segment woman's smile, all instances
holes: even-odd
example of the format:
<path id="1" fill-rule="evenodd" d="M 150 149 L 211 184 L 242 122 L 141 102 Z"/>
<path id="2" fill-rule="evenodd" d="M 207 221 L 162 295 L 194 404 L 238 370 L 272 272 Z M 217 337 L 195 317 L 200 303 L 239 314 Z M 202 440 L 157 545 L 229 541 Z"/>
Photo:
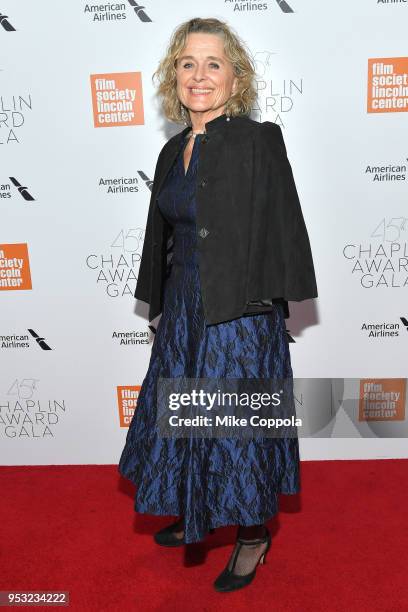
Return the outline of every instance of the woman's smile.
<path id="1" fill-rule="evenodd" d="M 213 91 L 212 89 L 195 87 L 190 87 L 189 89 L 188 87 L 189 94 L 190 93 L 195 96 L 205 96 L 209 94 Z"/>

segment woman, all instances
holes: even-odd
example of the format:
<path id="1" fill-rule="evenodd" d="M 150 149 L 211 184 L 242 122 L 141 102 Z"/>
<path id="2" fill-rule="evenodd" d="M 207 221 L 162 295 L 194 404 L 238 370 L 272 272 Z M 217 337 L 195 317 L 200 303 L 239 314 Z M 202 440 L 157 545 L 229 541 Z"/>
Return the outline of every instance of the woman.
<path id="1" fill-rule="evenodd" d="M 174 546 L 200 541 L 217 527 L 237 524 L 237 540 L 226 566 L 213 583 L 216 590 L 222 592 L 240 589 L 253 581 L 257 565 L 264 562 L 272 540 L 265 522 L 278 512 L 277 497 L 279 493 L 294 494 L 300 490 L 298 438 L 241 439 L 237 438 L 176 438 L 160 436 L 157 427 L 157 385 L 159 378 L 289 378 L 293 377 L 286 329 L 287 299 L 300 300 L 317 296 L 312 256 L 280 128 L 267 122 L 261 125 L 248 117 L 256 97 L 253 63 L 240 38 L 222 21 L 196 18 L 180 25 L 173 34 L 167 54 L 157 69 L 164 111 L 169 120 L 186 123 L 187 128 L 165 143 L 157 163 L 135 296 L 150 304 L 149 321 L 161 312 L 148 369 L 119 463 L 119 472 L 136 484 L 135 510 L 142 513 L 178 516 L 177 520 L 154 535 L 157 545 Z M 274 186 L 277 204 L 263 209 L 258 195 L 244 196 L 250 182 L 265 196 L 264 174 Z M 259 164 L 262 158 L 268 159 L 269 171 Z"/>

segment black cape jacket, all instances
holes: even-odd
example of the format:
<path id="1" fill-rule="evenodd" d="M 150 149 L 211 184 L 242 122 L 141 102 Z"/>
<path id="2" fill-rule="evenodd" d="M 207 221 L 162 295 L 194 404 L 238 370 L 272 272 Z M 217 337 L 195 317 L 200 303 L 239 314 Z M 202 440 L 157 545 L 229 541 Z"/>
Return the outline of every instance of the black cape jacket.
<path id="1" fill-rule="evenodd" d="M 201 289 L 206 325 L 221 323 L 247 314 L 269 311 L 279 301 L 283 306 L 286 319 L 289 315 L 287 300 L 300 301 L 318 296 L 310 243 L 281 129 L 277 124 L 267 121 L 260 123 L 244 115 L 229 118 L 224 114 L 205 124 L 206 133 L 201 140 L 197 174 L 196 205 L 197 246 Z M 169 139 L 160 152 L 155 170 L 135 297 L 149 303 L 149 322 L 162 312 L 164 283 L 171 272 L 172 228 L 163 216 L 157 203 L 157 197 L 185 137 L 190 128 L 186 129 Z"/>

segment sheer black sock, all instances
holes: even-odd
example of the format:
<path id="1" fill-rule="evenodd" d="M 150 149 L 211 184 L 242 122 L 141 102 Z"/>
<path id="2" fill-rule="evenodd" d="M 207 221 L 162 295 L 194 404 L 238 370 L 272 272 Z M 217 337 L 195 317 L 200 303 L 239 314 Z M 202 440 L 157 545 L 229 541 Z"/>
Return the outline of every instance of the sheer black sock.
<path id="1" fill-rule="evenodd" d="M 228 569 L 236 575 L 244 576 L 253 572 L 263 552 L 265 552 L 268 546 L 268 541 L 254 543 L 251 541 L 263 540 L 267 533 L 266 526 L 263 524 L 248 526 L 238 526 L 237 537 L 245 541 L 244 545 L 237 541 L 231 555 L 228 565 Z"/>
<path id="2" fill-rule="evenodd" d="M 238 537 L 247 540 L 261 539 L 265 537 L 266 532 L 264 524 L 258 524 L 260 525 L 244 526 L 238 525 Z"/>

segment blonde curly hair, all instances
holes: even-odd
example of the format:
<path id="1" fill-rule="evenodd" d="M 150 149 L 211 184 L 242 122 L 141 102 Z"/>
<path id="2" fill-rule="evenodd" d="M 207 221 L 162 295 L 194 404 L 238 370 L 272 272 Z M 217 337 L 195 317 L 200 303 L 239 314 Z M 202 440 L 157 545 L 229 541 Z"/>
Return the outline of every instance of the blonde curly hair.
<path id="1" fill-rule="evenodd" d="M 235 74 L 238 78 L 238 85 L 235 92 L 226 103 L 224 111 L 228 116 L 249 115 L 257 97 L 257 93 L 254 83 L 256 74 L 254 61 L 246 45 L 239 37 L 226 23 L 214 18 L 193 18 L 177 27 L 171 37 L 166 54 L 162 59 L 152 77 L 153 84 L 156 78 L 159 82 L 156 94 L 161 98 L 162 109 L 167 119 L 174 122 L 191 124 L 189 114 L 178 98 L 176 88 L 177 81 L 176 76 L 176 63 L 181 51 L 185 47 L 188 34 L 198 32 L 219 35 L 224 39 L 224 53 L 231 63 Z"/>

